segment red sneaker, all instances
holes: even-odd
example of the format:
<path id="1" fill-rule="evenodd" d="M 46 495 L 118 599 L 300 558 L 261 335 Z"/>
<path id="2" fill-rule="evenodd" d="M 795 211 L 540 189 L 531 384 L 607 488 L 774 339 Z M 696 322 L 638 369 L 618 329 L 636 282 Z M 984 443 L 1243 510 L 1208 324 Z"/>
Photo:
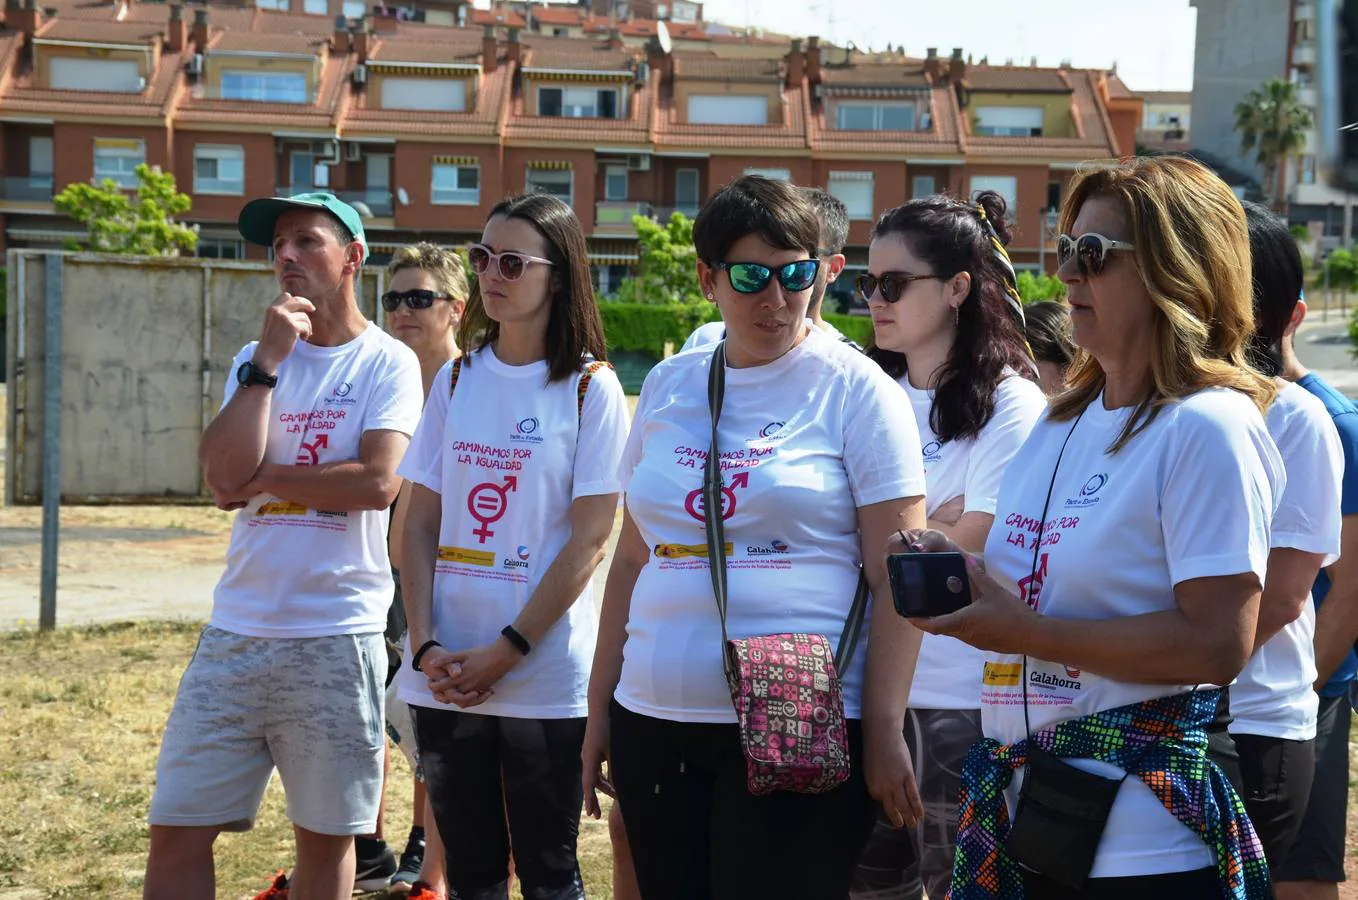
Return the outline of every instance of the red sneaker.
<path id="1" fill-rule="evenodd" d="M 410 893 L 407 896 L 407 900 L 447 900 L 447 894 L 435 890 L 427 882 L 417 881 L 412 884 Z"/>
<path id="2" fill-rule="evenodd" d="M 256 895 L 252 900 L 288 900 L 289 894 L 288 878 L 285 872 L 279 870 L 269 888 Z"/>

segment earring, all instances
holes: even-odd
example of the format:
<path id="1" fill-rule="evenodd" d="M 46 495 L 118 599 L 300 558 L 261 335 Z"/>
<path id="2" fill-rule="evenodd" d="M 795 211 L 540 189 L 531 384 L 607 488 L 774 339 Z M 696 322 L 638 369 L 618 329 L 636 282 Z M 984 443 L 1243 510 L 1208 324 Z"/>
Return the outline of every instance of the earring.
<path id="1" fill-rule="evenodd" d="M 960 307 L 955 307 L 954 309 L 955 317 L 955 321 L 954 323 L 957 327 L 960 323 Z"/>
<path id="2" fill-rule="evenodd" d="M 714 295 L 710 293 L 706 294 L 706 298 L 709 302 L 714 300 Z"/>

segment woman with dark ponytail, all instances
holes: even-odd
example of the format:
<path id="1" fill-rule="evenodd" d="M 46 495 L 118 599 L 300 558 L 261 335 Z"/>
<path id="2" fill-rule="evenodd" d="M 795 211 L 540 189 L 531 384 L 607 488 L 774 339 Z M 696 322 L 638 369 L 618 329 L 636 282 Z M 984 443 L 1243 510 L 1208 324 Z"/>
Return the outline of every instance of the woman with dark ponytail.
<path id="1" fill-rule="evenodd" d="M 872 232 L 868 271 L 856 285 L 871 309 L 875 335 L 869 354 L 909 394 L 923 445 L 928 523 L 967 550 L 981 552 L 991 528 L 1002 474 L 1046 408 L 1044 393 L 1032 379 L 1036 371 L 1022 333 L 1023 313 L 1005 246 L 1009 240 L 1005 201 L 998 193 L 986 191 L 972 205 L 942 196 L 913 200 L 882 215 Z M 859 865 L 853 896 L 896 899 L 919 898 L 922 886 L 931 898 L 946 896 L 951 880 L 957 829 L 961 764 L 972 743 L 982 736 L 980 717 L 983 653 L 953 638 L 926 634 L 913 681 L 905 730 L 925 809 L 924 819 L 908 834 L 880 821 Z"/>

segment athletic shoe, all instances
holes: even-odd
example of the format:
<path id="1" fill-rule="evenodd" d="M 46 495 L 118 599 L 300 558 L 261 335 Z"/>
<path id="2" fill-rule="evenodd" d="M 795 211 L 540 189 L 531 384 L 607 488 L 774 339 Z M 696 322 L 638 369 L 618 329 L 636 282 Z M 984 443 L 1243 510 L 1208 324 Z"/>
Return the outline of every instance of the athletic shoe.
<path id="1" fill-rule="evenodd" d="M 376 892 L 387 888 L 399 868 L 395 854 L 385 842 L 369 838 L 360 837 L 355 839 L 356 861 L 355 890 L 361 892 Z"/>
<path id="2" fill-rule="evenodd" d="M 418 827 L 413 827 L 410 832 L 406 846 L 400 857 L 398 870 L 391 880 L 392 887 L 399 891 L 406 886 L 414 884 L 419 878 L 425 856 L 425 829 Z"/>
<path id="3" fill-rule="evenodd" d="M 252 900 L 288 900 L 289 894 L 288 878 L 285 872 L 279 870 L 270 887 L 255 896 Z"/>
<path id="4" fill-rule="evenodd" d="M 447 894 L 434 890 L 427 882 L 421 881 L 417 881 L 412 884 L 411 890 L 407 897 L 407 900 L 448 900 Z"/>

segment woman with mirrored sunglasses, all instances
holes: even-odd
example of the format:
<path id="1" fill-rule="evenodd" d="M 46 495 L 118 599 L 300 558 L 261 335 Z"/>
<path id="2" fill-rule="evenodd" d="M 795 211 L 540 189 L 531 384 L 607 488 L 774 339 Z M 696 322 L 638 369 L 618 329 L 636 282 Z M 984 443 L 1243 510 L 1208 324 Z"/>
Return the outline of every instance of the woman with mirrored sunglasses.
<path id="1" fill-rule="evenodd" d="M 626 496 L 623 530 L 608 575 L 593 673 L 585 765 L 590 813 L 599 814 L 594 788 L 616 792 L 642 895 L 647 900 L 733 900 L 761 896 L 843 898 L 876 814 L 875 796 L 897 823 L 914 822 L 920 811 L 901 726 L 919 635 L 885 603 L 876 605 L 843 680 L 851 768 L 848 780 L 828 792 L 752 795 L 732 699 L 723 675 L 722 631 L 710 568 L 701 488 L 713 437 L 708 375 L 724 381 L 716 444 L 723 463 L 727 630 L 732 639 L 793 631 L 840 637 L 855 596 L 862 558 L 876 596 L 889 596 L 881 554 L 864 554 L 894 529 L 923 526 L 923 476 L 917 433 L 908 404 L 896 385 L 864 355 L 806 322 L 817 266 L 818 218 L 797 187 L 750 175 L 719 189 L 700 212 L 693 231 L 701 286 L 722 312 L 727 334 L 723 343 L 678 354 L 656 366 L 643 386 L 622 467 Z"/>
<path id="2" fill-rule="evenodd" d="M 1061 232 L 1072 237 L 1058 273 L 1070 293 L 1073 341 L 1084 351 L 1069 374 L 1069 389 L 1055 398 L 1004 476 L 985 553 L 968 567 L 973 603 L 958 612 L 917 622 L 927 632 L 955 636 L 984 651 L 981 740 L 972 747 L 963 769 L 962 820 L 950 897 L 957 900 L 1003 897 L 1189 900 L 1271 897 L 1266 859 L 1241 799 L 1205 751 L 1224 685 L 1235 679 L 1254 649 L 1274 511 L 1287 478 L 1260 411 L 1272 404 L 1278 388 L 1249 365 L 1245 351 L 1252 331 L 1251 256 L 1244 212 L 1229 186 L 1199 163 L 1179 157 L 1139 157 L 1075 176 L 1061 214 Z M 942 533 L 925 531 L 887 549 L 948 551 L 958 546 Z"/>
<path id="3" fill-rule="evenodd" d="M 971 205 L 943 196 L 914 200 L 883 214 L 872 231 L 867 271 L 857 282 L 873 319 L 874 338 L 868 355 L 896 380 L 909 399 L 922 440 L 928 524 L 968 550 L 980 552 L 991 529 L 1000 479 L 1046 406 L 1021 331 L 1022 313 L 1004 246 L 1009 236 L 1004 198 L 988 190 Z M 917 767 L 925 814 L 916 828 L 900 830 L 881 817 L 860 862 L 851 897 L 899 900 L 946 896 L 951 879 L 958 821 L 958 799 L 963 759 L 981 731 L 982 652 L 952 637 L 924 636 L 903 728 Z"/>
<path id="4" fill-rule="evenodd" d="M 627 406 L 618 378 L 604 362 L 604 331 L 590 282 L 586 242 L 580 223 L 567 203 L 545 194 L 529 194 L 497 203 L 469 257 L 478 277 L 458 333 L 466 354 L 440 369 L 399 473 L 413 484 L 402 558 L 402 583 L 409 614 L 408 664 L 401 666 L 397 693 L 415 709 L 416 733 L 431 804 L 445 847 L 449 893 L 465 900 L 507 900 L 510 850 L 523 895 L 534 900 L 580 900 L 584 895 L 576 851 L 582 796 L 581 743 L 585 733 L 586 693 L 596 630 L 591 575 L 603 556 L 618 504 L 617 468 L 627 428 Z"/>

